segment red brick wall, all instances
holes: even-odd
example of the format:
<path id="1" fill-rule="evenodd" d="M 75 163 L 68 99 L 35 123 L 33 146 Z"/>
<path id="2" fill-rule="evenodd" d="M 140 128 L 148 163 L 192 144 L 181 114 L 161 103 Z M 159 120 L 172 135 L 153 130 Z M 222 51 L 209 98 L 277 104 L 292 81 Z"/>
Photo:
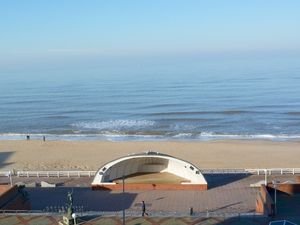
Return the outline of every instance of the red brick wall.
<path id="1" fill-rule="evenodd" d="M 274 203 L 270 195 L 269 194 L 267 189 L 265 185 L 262 185 L 258 194 L 256 198 L 256 212 L 258 213 L 262 213 L 265 215 L 272 215 L 273 213 Z"/>
<path id="2" fill-rule="evenodd" d="M 0 185 L 0 196 L 4 193 L 8 191 L 10 188 L 11 190 L 11 186 L 9 185 Z"/>
<path id="3" fill-rule="evenodd" d="M 6 186 L 1 186 L 1 192 L 2 190 L 0 197 L 0 208 L 1 208 L 6 205 L 9 201 L 15 198 L 18 194 L 17 186 L 9 187 L 11 186 L 4 185 Z"/>
<path id="4" fill-rule="evenodd" d="M 30 209 L 30 205 L 28 199 L 26 202 L 22 195 L 18 190 L 18 188 L 16 185 L 12 187 L 11 187 L 7 185 L 4 186 L 0 185 L 0 207 L 3 211 L 3 209 L 8 210 L 17 210 L 15 209 L 21 210 Z"/>
<path id="5" fill-rule="evenodd" d="M 261 213 L 264 214 L 264 202 L 260 193 L 259 192 L 256 198 L 256 211 L 257 213 Z"/>
<path id="6" fill-rule="evenodd" d="M 300 183 L 296 183 L 294 184 L 277 184 L 276 187 L 277 190 L 288 194 L 292 195 L 296 193 L 300 193 Z M 269 185 L 270 188 L 274 188 L 272 184 Z"/>

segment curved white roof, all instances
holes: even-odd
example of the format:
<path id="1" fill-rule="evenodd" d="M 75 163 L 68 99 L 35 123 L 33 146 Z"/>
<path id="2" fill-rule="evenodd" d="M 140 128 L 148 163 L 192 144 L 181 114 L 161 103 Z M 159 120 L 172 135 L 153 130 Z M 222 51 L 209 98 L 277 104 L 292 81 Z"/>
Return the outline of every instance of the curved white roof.
<path id="1" fill-rule="evenodd" d="M 171 156 L 166 154 L 164 154 L 157 152 L 150 151 L 142 153 L 133 154 L 117 159 L 107 163 L 98 170 L 91 185 L 114 184 L 113 181 L 122 177 L 137 173 L 166 172 L 171 173 L 184 178 L 190 181 L 183 184 L 207 184 L 207 183 L 201 172 L 199 168 L 188 162 Z"/>

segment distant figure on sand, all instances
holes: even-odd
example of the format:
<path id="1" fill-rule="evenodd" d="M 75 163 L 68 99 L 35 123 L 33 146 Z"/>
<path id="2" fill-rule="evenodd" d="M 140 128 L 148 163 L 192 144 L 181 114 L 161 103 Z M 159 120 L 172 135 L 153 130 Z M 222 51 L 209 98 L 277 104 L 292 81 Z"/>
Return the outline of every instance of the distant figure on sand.
<path id="1" fill-rule="evenodd" d="M 146 213 L 146 206 L 144 201 L 142 201 L 142 214 L 143 218 L 145 215 L 148 216 L 148 213 Z"/>
<path id="2" fill-rule="evenodd" d="M 46 137 L 44 135 L 43 137 L 43 141 L 45 142 L 46 141 Z"/>
<path id="3" fill-rule="evenodd" d="M 28 134 L 26 137 L 27 140 L 30 140 L 30 136 Z"/>

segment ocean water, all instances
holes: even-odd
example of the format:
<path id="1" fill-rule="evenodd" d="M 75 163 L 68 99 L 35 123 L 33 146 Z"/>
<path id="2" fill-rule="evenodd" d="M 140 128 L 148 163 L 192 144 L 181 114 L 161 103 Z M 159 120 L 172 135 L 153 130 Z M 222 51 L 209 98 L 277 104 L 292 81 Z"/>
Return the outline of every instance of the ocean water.
<path id="1" fill-rule="evenodd" d="M 225 60 L 164 60 L 155 63 L 150 60 L 127 62 L 99 66 L 95 68 L 72 68 L 52 70 L 48 69 L 41 69 L 33 71 L 27 70 L 15 72 L 5 71 L 0 72 L 0 139 L 25 139 L 25 134 L 30 134 L 32 139 L 41 139 L 44 134 L 48 140 L 110 140 L 114 141 L 133 140 L 191 140 L 200 141 L 226 139 L 264 139 L 284 141 L 300 139 L 300 58 L 284 59 L 280 57 L 272 60 L 259 59 L 251 60 L 247 59 Z"/>

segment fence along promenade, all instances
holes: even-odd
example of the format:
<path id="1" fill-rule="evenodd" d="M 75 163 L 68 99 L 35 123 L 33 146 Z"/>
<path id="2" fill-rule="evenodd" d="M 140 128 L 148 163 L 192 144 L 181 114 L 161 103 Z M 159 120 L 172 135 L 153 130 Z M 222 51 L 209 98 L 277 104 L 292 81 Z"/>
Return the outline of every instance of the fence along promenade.
<path id="1" fill-rule="evenodd" d="M 16 174 L 16 176 L 21 177 L 58 177 L 56 178 L 65 177 L 90 177 L 95 175 L 96 173 L 96 171 L 17 171 Z"/>
<path id="2" fill-rule="evenodd" d="M 254 212 L 223 212 L 213 211 L 199 212 L 195 212 L 194 211 L 192 215 L 188 210 L 186 212 L 172 211 L 150 211 L 150 217 L 184 217 L 189 216 L 193 217 L 210 218 L 223 218 L 244 217 L 253 217 L 251 218 L 260 217 L 265 217 L 263 214 Z M 63 206 L 51 206 L 47 209 L 43 210 L 0 210 L 0 214 L 9 215 L 32 216 L 40 216 L 47 215 L 60 216 L 66 212 Z M 123 217 L 123 211 L 85 211 L 83 206 L 76 206 L 75 212 L 80 216 L 93 216 L 112 217 L 110 216 Z M 125 212 L 125 217 L 141 217 L 141 210 L 130 210 L 126 209 Z"/>
<path id="3" fill-rule="evenodd" d="M 94 177 L 97 171 L 79 171 L 81 170 L 74 171 L 70 170 L 70 171 L 19 171 L 12 171 L 8 170 L 6 171 L 0 171 L 0 177 L 9 177 L 13 176 L 22 177 L 53 177 L 60 178 L 73 177 L 71 178 L 78 177 Z M 300 168 L 270 168 L 266 169 L 258 168 L 260 169 L 255 168 L 257 169 L 203 169 L 200 171 L 204 174 L 242 174 L 265 175 L 287 175 L 285 174 L 291 175 L 300 174 Z"/>

